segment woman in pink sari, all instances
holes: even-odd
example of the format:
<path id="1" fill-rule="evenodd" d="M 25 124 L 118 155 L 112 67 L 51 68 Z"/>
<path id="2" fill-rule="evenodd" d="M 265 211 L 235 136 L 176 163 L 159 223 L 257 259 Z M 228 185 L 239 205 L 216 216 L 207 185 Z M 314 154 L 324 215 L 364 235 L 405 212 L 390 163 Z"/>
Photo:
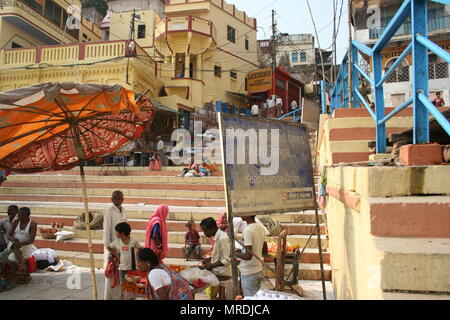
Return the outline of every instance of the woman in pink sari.
<path id="1" fill-rule="evenodd" d="M 160 258 L 161 263 L 166 256 L 168 249 L 168 231 L 166 221 L 168 216 L 169 210 L 168 205 L 161 205 L 151 217 L 147 227 L 146 234 L 145 248 L 152 249 Z"/>

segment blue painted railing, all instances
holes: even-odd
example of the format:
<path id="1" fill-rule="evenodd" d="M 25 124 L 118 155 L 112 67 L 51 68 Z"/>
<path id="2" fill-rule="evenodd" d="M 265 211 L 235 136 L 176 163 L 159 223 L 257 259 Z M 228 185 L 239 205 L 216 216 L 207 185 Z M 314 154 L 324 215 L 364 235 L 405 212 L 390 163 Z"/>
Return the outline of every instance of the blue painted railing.
<path id="1" fill-rule="evenodd" d="M 297 108 L 299 109 L 296 109 L 279 118 L 278 119 L 278 120 L 282 120 L 288 117 L 293 116 L 293 118 L 292 122 L 297 122 L 301 121 L 301 108 Z"/>
<path id="2" fill-rule="evenodd" d="M 412 105 L 414 110 L 414 119 L 413 138 L 414 144 L 429 143 L 429 115 L 430 113 L 450 136 L 450 123 L 430 101 L 428 96 L 429 90 L 428 68 L 429 64 L 428 57 L 429 50 L 450 64 L 450 54 L 428 39 L 428 2 L 432 1 L 449 5 L 450 0 L 404 0 L 400 8 L 386 28 L 372 49 L 356 40 L 352 41 L 350 53 L 352 57 L 352 80 L 353 106 L 357 107 L 362 103 L 376 122 L 376 139 L 377 153 L 386 153 L 386 122 L 402 110 Z M 400 64 L 411 52 L 413 63 L 412 64 L 413 76 L 412 82 L 413 96 L 404 103 L 393 110 L 389 115 L 385 115 L 384 83 Z M 411 17 L 412 42 L 384 75 L 383 70 L 381 53 L 387 44 L 409 17 Z M 348 81 L 348 52 L 343 60 L 335 85 L 330 94 L 331 98 L 331 113 L 336 109 L 349 107 Z M 371 84 L 374 97 L 375 110 L 372 110 L 369 104 L 363 97 L 359 90 L 359 74 Z M 366 73 L 358 64 L 360 51 L 371 58 L 372 62 L 373 78 Z M 322 84 L 322 111 L 326 114 L 326 105 L 324 105 L 326 85 Z"/>

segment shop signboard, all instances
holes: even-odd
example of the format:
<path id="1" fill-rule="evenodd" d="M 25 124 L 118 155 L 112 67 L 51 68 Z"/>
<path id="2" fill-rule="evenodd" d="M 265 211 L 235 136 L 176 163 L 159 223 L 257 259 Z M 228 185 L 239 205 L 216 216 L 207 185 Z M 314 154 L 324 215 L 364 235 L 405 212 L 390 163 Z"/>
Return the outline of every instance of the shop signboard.
<path id="1" fill-rule="evenodd" d="M 228 212 L 233 216 L 250 216 L 303 211 L 315 209 L 315 201 L 313 171 L 307 127 L 299 124 L 273 120 L 261 120 L 253 118 L 236 116 L 220 113 L 220 129 L 223 152 L 224 174 Z"/>
<path id="2" fill-rule="evenodd" d="M 272 89 L 272 68 L 267 68 L 252 72 L 247 74 L 247 88 L 248 94 L 252 94 L 257 93 L 264 92 L 268 91 Z"/>

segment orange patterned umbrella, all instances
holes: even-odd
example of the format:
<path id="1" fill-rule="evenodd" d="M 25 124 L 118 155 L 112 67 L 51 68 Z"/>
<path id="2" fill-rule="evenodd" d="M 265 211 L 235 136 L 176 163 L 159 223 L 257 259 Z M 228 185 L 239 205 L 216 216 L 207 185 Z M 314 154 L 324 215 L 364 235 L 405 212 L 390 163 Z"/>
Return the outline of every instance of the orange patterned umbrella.
<path id="1" fill-rule="evenodd" d="M 118 85 L 100 85 L 65 83 L 44 83 L 33 86 L 2 93 L 0 93 L 0 166 L 16 172 L 38 172 L 52 170 L 69 169 L 79 165 L 83 190 L 86 221 L 89 221 L 89 210 L 83 165 L 85 161 L 110 154 L 141 135 L 145 125 L 153 120 L 153 105 L 145 98 L 135 102 L 135 93 Z M 89 224 L 87 224 L 88 242 L 91 261 L 91 270 L 93 282 L 93 297 L 97 300 L 97 293 L 91 235 Z"/>

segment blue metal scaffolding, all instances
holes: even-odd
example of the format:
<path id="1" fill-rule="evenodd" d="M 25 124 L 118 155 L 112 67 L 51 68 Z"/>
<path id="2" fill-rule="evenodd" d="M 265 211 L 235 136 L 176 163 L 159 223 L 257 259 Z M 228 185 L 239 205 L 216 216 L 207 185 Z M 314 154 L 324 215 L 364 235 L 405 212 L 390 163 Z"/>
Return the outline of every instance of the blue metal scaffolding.
<path id="1" fill-rule="evenodd" d="M 428 39 L 428 3 L 432 1 L 450 5 L 450 0 L 404 0 L 401 6 L 375 45 L 371 48 L 353 39 L 350 53 L 352 57 L 352 76 L 353 106 L 355 107 L 362 103 L 376 122 L 376 139 L 377 153 L 386 153 L 386 122 L 402 110 L 411 105 L 413 106 L 414 121 L 413 138 L 414 144 L 429 143 L 429 115 L 430 113 L 450 136 L 450 123 L 430 101 L 429 97 L 428 60 L 428 51 L 432 52 L 450 64 L 450 54 Z M 383 86 L 386 81 L 409 54 L 412 54 L 413 65 L 412 63 L 413 77 L 412 82 L 413 96 L 404 103 L 393 110 L 389 115 L 385 116 L 384 90 Z M 381 52 L 403 24 L 411 16 L 412 32 L 412 40 L 410 44 L 391 67 L 383 74 Z M 348 52 L 343 60 L 335 85 L 330 91 L 331 103 L 330 114 L 336 109 L 349 108 L 348 93 Z M 370 83 L 374 96 L 375 110 L 374 112 L 359 90 L 359 74 Z M 373 78 L 366 73 L 358 64 L 360 51 L 372 59 Z M 328 85 L 322 82 L 322 112 L 326 113 L 325 93 Z"/>

